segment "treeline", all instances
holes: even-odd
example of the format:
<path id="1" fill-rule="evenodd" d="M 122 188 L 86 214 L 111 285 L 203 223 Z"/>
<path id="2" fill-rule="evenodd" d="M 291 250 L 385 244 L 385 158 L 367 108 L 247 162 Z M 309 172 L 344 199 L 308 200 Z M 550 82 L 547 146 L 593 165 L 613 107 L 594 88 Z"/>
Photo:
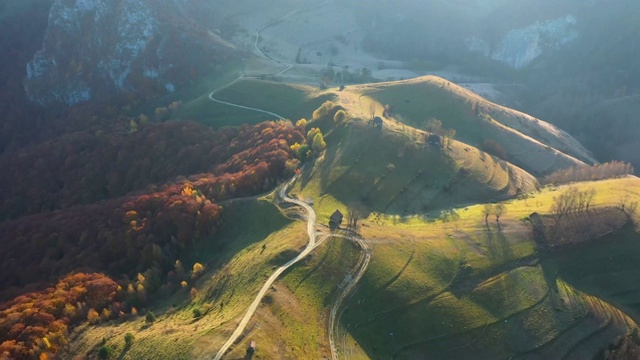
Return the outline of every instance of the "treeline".
<path id="1" fill-rule="evenodd" d="M 161 185 L 150 185 L 143 191 L 86 205 L 73 206 L 56 211 L 27 216 L 0 224 L 0 253 L 4 254 L 4 261 L 0 263 L 0 300 L 12 295 L 14 290 L 36 282 L 50 282 L 71 271 L 102 271 L 119 276 L 124 274 L 133 279 L 139 272 L 147 275 L 150 292 L 158 290 L 184 248 L 195 239 L 212 234 L 216 229 L 222 209 L 215 203 L 228 198 L 254 195 L 271 188 L 281 179 L 294 173 L 300 162 L 293 157 L 291 145 L 304 140 L 303 129 L 284 122 L 268 122 L 223 132 L 223 137 L 203 130 L 206 138 L 213 137 L 212 143 L 194 144 L 193 149 L 206 148 L 198 151 L 185 150 L 186 154 L 207 154 L 194 157 L 195 161 L 202 162 L 201 168 L 209 168 L 207 172 L 198 173 Z M 152 138 L 158 143 L 168 143 L 177 139 L 178 132 L 167 131 Z M 145 170 L 150 174 L 153 168 L 165 166 L 194 166 L 160 161 Z M 76 182 L 80 192 L 93 188 L 91 183 L 86 180 Z M 50 152 L 51 163 L 55 163 L 56 155 L 69 156 L 64 152 Z M 94 161 L 96 166 L 106 166 L 98 162 L 111 162 L 107 156 Z M 187 155 L 174 156 L 175 161 L 192 161 Z M 208 160 L 226 158 L 224 162 Z M 139 166 L 140 162 L 134 162 L 132 166 Z M 135 173 L 143 174 L 139 168 Z M 176 126 L 169 124 L 157 126 Z"/>
<path id="2" fill-rule="evenodd" d="M 628 175 L 632 175 L 634 173 L 634 169 L 631 164 L 617 161 L 613 161 L 605 163 L 588 166 L 584 166 L 574 167 L 557 171 L 547 176 L 543 180 L 543 184 L 552 184 L 556 185 L 582 181 L 594 181 L 607 179 L 618 178 Z"/>
<path id="3" fill-rule="evenodd" d="M 255 127 L 229 128 L 217 131 L 193 122 L 137 123 L 133 120 L 125 126 L 117 125 L 108 130 L 85 130 L 66 135 L 32 148 L 0 156 L 0 166 L 6 171 L 0 179 L 0 188 L 3 194 L 0 204 L 0 219 L 10 219 L 25 215 L 66 208 L 80 204 L 87 204 L 106 199 L 122 196 L 131 192 L 143 189 L 151 184 L 160 184 L 177 177 L 213 171 L 216 166 L 229 160 L 234 155 L 260 146 L 266 141 L 281 137 L 287 142 L 295 138 L 290 129 L 280 125 L 265 123 Z"/>
<path id="4" fill-rule="evenodd" d="M 48 288 L 44 291 L 25 294 L 0 305 L 0 359 L 47 359 L 53 356 L 66 347 L 69 331 L 75 325 L 88 320 L 92 322 L 127 316 L 131 313 L 131 309 L 123 302 L 119 300 L 122 291 L 116 282 L 102 274 L 93 274 L 76 273 L 67 276 L 59 281 L 55 287 Z"/>
<path id="5" fill-rule="evenodd" d="M 556 219 L 559 219 L 574 213 L 580 213 L 584 211 L 589 211 L 592 201 L 596 194 L 596 189 L 580 190 L 577 188 L 572 186 L 567 189 L 558 196 L 554 197 L 554 201 L 551 208 L 551 212 Z"/>

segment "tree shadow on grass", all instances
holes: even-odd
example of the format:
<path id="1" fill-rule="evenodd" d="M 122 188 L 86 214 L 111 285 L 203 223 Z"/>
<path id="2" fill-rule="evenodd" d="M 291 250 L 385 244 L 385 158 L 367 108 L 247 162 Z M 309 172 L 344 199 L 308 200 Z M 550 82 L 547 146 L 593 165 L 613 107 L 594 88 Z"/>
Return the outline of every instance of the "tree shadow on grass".
<path id="1" fill-rule="evenodd" d="M 297 289 L 307 280 L 322 266 L 329 255 L 329 251 L 326 251 L 323 256 L 321 260 L 310 270 L 302 277 L 294 287 L 294 290 Z"/>
<path id="2" fill-rule="evenodd" d="M 386 289 L 389 287 L 396 281 L 401 277 L 404 272 L 408 267 L 412 261 L 414 257 L 415 253 L 415 243 L 412 242 L 413 246 L 411 254 L 407 261 L 404 265 L 391 279 L 381 286 L 382 290 Z"/>
<path id="3" fill-rule="evenodd" d="M 131 348 L 131 344 L 129 343 L 124 346 L 124 347 L 120 352 L 117 358 L 117 360 L 123 360 L 125 356 L 130 349 Z"/>
<path id="4" fill-rule="evenodd" d="M 508 240 L 505 235 L 500 221 L 496 221 L 495 231 L 493 231 L 491 226 L 487 221 L 485 231 L 487 248 L 489 252 L 490 259 L 494 261 L 505 261 L 513 260 L 513 255 L 514 255 Z"/>

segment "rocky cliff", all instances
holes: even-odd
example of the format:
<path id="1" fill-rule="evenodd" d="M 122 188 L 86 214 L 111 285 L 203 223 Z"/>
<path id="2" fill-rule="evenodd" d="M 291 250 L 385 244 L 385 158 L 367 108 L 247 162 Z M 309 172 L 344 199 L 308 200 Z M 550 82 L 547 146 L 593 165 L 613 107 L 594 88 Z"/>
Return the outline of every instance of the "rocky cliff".
<path id="1" fill-rule="evenodd" d="M 174 91 L 178 87 L 217 65 L 234 57 L 236 53 L 233 46 L 223 40 L 215 31 L 217 20 L 212 5 L 200 0 L 55 0 L 50 10 L 49 21 L 42 47 L 27 65 L 25 87 L 27 94 L 32 101 L 43 106 L 66 106 L 119 93 L 127 93 L 140 96 Z"/>
<path id="2" fill-rule="evenodd" d="M 575 17 L 570 14 L 565 17 L 553 20 L 543 21 L 538 21 L 531 25 L 526 27 L 512 30 L 507 33 L 501 41 L 499 47 L 492 50 L 488 43 L 481 39 L 476 37 L 470 38 L 466 41 L 470 51 L 479 52 L 488 57 L 506 64 L 514 68 L 519 69 L 523 68 L 529 65 L 545 51 L 550 50 L 557 49 L 573 41 L 578 37 L 578 33 L 575 27 L 577 21 Z"/>

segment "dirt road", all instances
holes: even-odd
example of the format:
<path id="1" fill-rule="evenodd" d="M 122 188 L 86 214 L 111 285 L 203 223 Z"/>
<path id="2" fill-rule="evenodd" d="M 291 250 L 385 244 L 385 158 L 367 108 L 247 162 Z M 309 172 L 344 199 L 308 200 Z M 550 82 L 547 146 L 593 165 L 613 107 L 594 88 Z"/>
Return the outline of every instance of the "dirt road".
<path id="1" fill-rule="evenodd" d="M 316 215 L 314 211 L 309 205 L 302 201 L 288 197 L 286 192 L 289 187 L 296 179 L 295 176 L 290 182 L 284 185 L 278 190 L 278 194 L 284 202 L 292 203 L 301 207 L 307 212 L 307 229 L 309 240 L 304 250 L 293 259 L 277 269 L 266 281 L 250 306 L 236 329 L 222 347 L 214 358 L 216 360 L 220 360 L 239 337 L 245 329 L 248 323 L 260 304 L 262 299 L 278 277 L 290 267 L 306 257 L 316 246 L 316 233 L 315 229 Z"/>

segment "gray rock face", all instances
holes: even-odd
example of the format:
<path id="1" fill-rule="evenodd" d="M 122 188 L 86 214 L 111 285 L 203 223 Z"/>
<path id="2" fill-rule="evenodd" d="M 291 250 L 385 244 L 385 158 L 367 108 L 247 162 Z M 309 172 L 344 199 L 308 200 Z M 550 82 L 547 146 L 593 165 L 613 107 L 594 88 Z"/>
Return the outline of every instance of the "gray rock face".
<path id="1" fill-rule="evenodd" d="M 549 21 L 537 22 L 530 26 L 520 29 L 511 30 L 502 40 L 500 46 L 496 49 L 491 49 L 489 45 L 483 40 L 478 38 L 473 38 L 467 39 L 467 46 L 472 51 L 479 52 L 495 60 L 499 61 L 517 69 L 523 68 L 529 65 L 545 51 L 551 49 L 556 49 L 575 40 L 578 36 L 575 26 L 577 22 L 575 17 L 569 15 L 565 17 Z"/>
<path id="2" fill-rule="evenodd" d="M 170 91 L 225 59 L 233 56 L 233 47 L 208 30 L 208 26 L 213 26 L 215 19 L 211 6 L 198 0 L 55 0 L 50 11 L 49 23 L 42 49 L 36 53 L 27 66 L 25 88 L 30 99 L 41 106 L 66 106 L 119 93 L 128 93 L 141 96 Z"/>

